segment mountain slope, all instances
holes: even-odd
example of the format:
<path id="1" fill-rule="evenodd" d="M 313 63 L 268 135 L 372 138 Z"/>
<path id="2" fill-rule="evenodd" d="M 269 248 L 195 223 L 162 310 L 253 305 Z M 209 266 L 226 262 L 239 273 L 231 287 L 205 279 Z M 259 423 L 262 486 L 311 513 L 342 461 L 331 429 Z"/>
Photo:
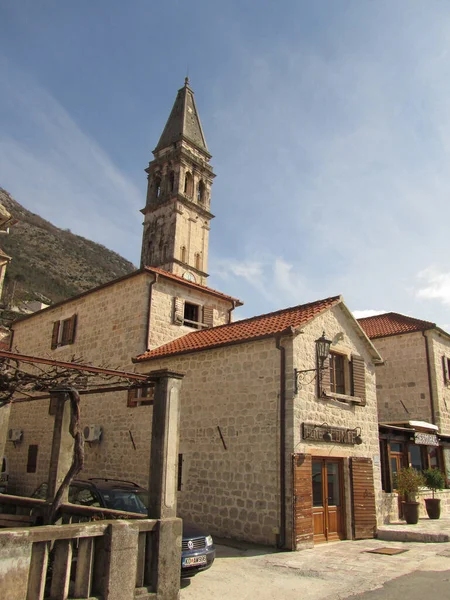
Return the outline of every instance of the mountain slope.
<path id="1" fill-rule="evenodd" d="M 4 252 L 12 258 L 6 272 L 4 299 L 14 294 L 14 301 L 35 299 L 50 303 L 54 303 L 136 270 L 133 264 L 103 246 L 72 233 L 68 230 L 62 230 L 26 209 L 11 197 L 4 189 L 0 187 L 0 202 L 18 222 L 11 228 L 9 234 L 0 235 L 0 246 Z"/>

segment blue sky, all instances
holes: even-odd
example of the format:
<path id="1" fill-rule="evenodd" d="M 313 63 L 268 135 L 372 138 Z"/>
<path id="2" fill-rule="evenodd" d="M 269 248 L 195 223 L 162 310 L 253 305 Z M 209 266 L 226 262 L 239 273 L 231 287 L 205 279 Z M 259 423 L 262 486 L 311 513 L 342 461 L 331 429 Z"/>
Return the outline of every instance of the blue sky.
<path id="1" fill-rule="evenodd" d="M 146 184 L 145 170 L 187 71 L 192 84 L 216 175 L 212 198 L 213 223 L 210 238 L 209 285 L 245 300 L 241 318 L 341 293 L 352 311 L 394 311 L 433 321 L 450 331 L 450 266 L 449 262 L 450 190 L 450 3 L 446 0 L 258 0 L 223 1 L 81 0 L 4 0 L 0 5 L 0 183 L 23 205 L 59 226 L 100 242 L 138 265 Z"/>

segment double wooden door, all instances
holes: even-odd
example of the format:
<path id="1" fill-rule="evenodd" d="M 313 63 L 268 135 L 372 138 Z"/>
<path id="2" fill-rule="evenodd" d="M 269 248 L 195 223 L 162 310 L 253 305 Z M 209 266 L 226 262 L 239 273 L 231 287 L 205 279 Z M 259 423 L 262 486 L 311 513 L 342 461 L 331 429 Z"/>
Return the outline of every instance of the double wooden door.
<path id="1" fill-rule="evenodd" d="M 318 458 L 312 457 L 312 487 L 313 505 L 312 510 L 313 516 L 314 538 L 315 543 L 344 539 L 344 510 L 342 476 L 342 461 L 338 459 Z"/>

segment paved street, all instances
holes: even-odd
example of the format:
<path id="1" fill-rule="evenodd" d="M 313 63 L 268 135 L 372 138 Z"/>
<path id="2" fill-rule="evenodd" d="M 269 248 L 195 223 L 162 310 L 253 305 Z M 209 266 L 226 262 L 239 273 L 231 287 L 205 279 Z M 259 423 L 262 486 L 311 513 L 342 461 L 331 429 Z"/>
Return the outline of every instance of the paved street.
<path id="1" fill-rule="evenodd" d="M 217 546 L 217 560 L 210 570 L 183 582 L 180 600 L 220 600 L 225 599 L 248 600 L 323 600 L 331 597 L 335 600 L 342 600 L 356 594 L 356 599 L 374 600 L 403 598 L 407 590 L 415 592 L 407 598 L 426 598 L 432 584 L 434 600 L 447 600 L 450 595 L 450 543 L 437 543 L 389 542 L 378 540 L 365 540 L 335 543 L 317 546 L 313 549 L 295 553 L 273 552 L 268 548 Z M 386 547 L 403 549 L 408 551 L 395 555 L 370 554 L 366 551 Z"/>

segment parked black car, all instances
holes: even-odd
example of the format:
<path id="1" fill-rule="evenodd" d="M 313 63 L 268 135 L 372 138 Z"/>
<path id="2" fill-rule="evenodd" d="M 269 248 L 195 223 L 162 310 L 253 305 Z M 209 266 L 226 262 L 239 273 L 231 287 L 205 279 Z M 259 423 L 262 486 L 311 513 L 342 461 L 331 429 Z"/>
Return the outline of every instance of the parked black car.
<path id="1" fill-rule="evenodd" d="M 69 502 L 85 506 L 100 507 L 136 513 L 147 514 L 147 508 L 148 492 L 143 488 L 132 482 L 114 479 L 91 478 L 87 480 L 74 480 L 69 488 Z M 182 577 L 189 577 L 200 571 L 210 568 L 215 558 L 215 549 L 212 537 L 194 525 L 186 524 L 183 520 L 182 553 L 181 565 Z M 45 499 L 47 490 L 47 483 L 42 483 L 31 497 Z"/>

